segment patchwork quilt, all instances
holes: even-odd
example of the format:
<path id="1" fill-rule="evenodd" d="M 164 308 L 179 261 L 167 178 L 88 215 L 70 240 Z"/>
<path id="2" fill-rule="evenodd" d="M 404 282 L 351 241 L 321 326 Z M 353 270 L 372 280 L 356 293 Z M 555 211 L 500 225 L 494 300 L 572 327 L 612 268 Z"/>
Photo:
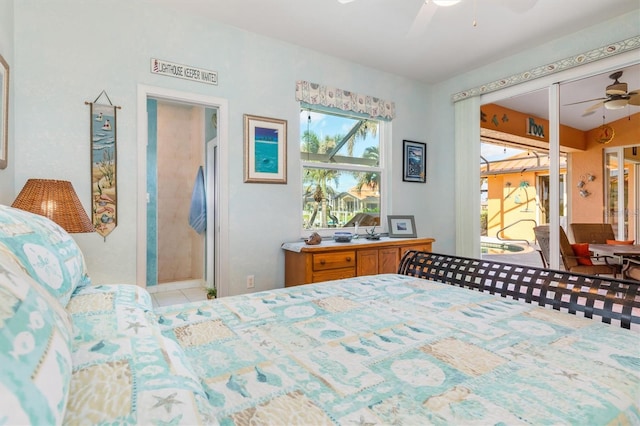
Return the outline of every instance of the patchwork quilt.
<path id="1" fill-rule="evenodd" d="M 510 424 L 640 424 L 640 334 L 592 320 L 487 294 L 406 276 L 392 274 L 354 278 L 321 284 L 302 286 L 159 309 L 155 313 L 163 335 L 180 345 L 212 408 L 205 422 L 225 424 L 345 424 L 465 425 Z"/>

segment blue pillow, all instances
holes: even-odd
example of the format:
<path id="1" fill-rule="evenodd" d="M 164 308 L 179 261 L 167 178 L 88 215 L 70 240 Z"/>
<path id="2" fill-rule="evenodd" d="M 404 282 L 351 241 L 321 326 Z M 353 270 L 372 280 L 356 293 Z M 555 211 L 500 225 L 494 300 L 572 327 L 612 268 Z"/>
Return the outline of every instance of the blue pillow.
<path id="1" fill-rule="evenodd" d="M 72 370 L 72 359 L 71 350 L 72 328 L 68 314 L 57 300 L 52 295 L 25 273 L 21 266 L 10 257 L 0 253 L 0 396 L 0 424 L 61 425 L 66 412 L 69 395 Z"/>
<path id="2" fill-rule="evenodd" d="M 65 306 L 76 288 L 90 283 L 83 254 L 71 236 L 62 228 L 48 218 L 18 209 L 0 205 L 0 251 L 10 252 L 33 279 L 37 281 Z"/>

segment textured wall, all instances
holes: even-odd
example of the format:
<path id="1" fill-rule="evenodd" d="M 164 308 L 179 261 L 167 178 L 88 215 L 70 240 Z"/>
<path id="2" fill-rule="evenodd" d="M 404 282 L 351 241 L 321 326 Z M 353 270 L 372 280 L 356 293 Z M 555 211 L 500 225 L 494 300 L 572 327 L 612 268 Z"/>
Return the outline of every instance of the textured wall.
<path id="1" fill-rule="evenodd" d="M 419 236 L 432 236 L 446 245 L 454 235 L 450 214 L 429 201 L 439 189 L 431 183 L 424 185 L 401 183 L 402 139 L 431 142 L 429 156 L 440 157 L 440 149 L 448 150 L 446 141 L 427 140 L 428 110 L 424 101 L 429 91 L 425 85 L 311 51 L 167 9 L 155 3 L 116 0 L 109 3 L 66 0 L 51 2 L 25 0 L 16 3 L 15 38 L 17 87 L 16 136 L 21 142 L 15 153 L 21 168 L 16 169 L 16 186 L 20 187 L 29 177 L 45 177 L 71 180 L 86 208 L 89 202 L 89 177 L 88 108 L 83 102 L 92 101 L 104 88 L 115 104 L 122 106 L 118 113 L 118 177 L 119 225 L 105 242 L 96 235 L 75 235 L 86 256 L 91 274 L 95 282 L 136 282 L 136 268 L 138 158 L 137 84 L 142 84 L 227 99 L 229 105 L 228 134 L 220 138 L 221 143 L 227 143 L 229 162 L 220 166 L 227 169 L 229 200 L 219 207 L 228 211 L 229 223 L 224 224 L 230 235 L 228 247 L 223 247 L 228 258 L 229 282 L 225 284 L 229 294 L 246 293 L 246 275 L 255 275 L 255 291 L 282 286 L 284 279 L 284 255 L 280 246 L 282 242 L 300 239 L 299 213 L 301 188 L 297 145 L 299 105 L 295 100 L 295 81 L 303 79 L 394 100 L 399 117 L 393 122 L 393 177 L 391 214 L 415 214 Z M 285 119 L 289 123 L 288 185 L 244 184 L 243 179 L 243 117 L 245 113 Z M 149 73 L 152 57 L 219 71 L 219 85 L 212 86 Z M 431 225 L 433 219 L 448 224 L 437 229 Z"/>

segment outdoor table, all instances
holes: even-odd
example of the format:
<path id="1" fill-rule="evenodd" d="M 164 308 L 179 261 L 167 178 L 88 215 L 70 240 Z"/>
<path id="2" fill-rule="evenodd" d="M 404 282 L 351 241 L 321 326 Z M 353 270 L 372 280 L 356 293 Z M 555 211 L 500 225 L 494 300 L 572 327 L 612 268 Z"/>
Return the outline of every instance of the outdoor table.
<path id="1" fill-rule="evenodd" d="M 628 261 L 626 264 L 624 259 L 633 258 L 640 258 L 640 244 L 626 245 L 596 244 L 589 244 L 589 250 L 592 251 L 595 255 L 616 257 L 623 266 L 623 276 L 625 276 L 625 271 L 629 266 Z"/>

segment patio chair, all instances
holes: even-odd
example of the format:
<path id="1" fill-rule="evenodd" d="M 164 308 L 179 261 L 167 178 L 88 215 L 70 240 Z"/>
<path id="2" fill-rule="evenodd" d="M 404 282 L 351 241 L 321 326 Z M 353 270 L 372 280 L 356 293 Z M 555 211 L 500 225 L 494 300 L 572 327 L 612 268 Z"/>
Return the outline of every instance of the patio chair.
<path id="1" fill-rule="evenodd" d="M 614 232 L 611 224 L 607 223 L 572 223 L 570 225 L 575 243 L 606 244 L 607 240 L 615 240 Z"/>
<path id="2" fill-rule="evenodd" d="M 591 255 L 585 256 L 578 256 L 571 245 L 563 228 L 560 226 L 560 253 L 565 271 L 574 272 L 592 275 L 609 274 L 615 278 L 621 270 L 620 265 L 609 263 L 610 256 L 595 256 Z M 549 255 L 550 251 L 549 238 L 549 225 L 534 226 L 534 233 L 540 249 L 539 249 L 545 269 L 549 264 Z M 583 264 L 579 263 L 579 259 L 588 259 L 593 264 Z"/>

